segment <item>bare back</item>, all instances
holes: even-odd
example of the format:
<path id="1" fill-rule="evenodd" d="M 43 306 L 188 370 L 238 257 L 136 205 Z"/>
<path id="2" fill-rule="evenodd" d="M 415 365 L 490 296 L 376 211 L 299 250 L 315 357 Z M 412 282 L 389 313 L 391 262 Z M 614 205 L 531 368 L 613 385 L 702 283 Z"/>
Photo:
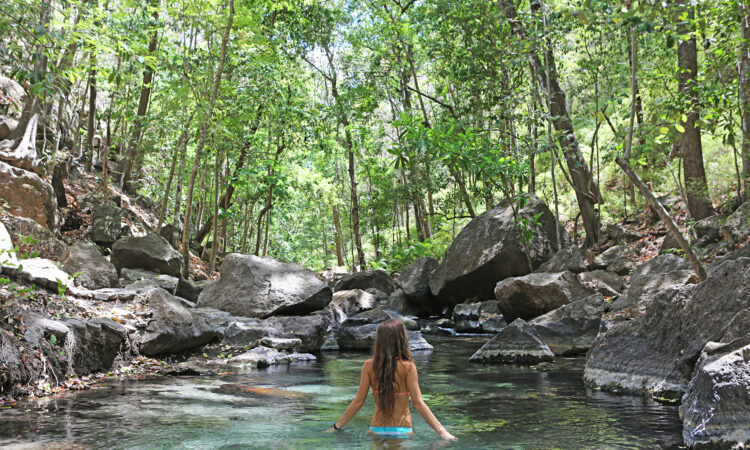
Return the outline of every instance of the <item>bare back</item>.
<path id="1" fill-rule="evenodd" d="M 371 421 L 370 426 L 381 427 L 412 427 L 412 423 L 409 405 L 410 394 L 407 383 L 408 377 L 411 371 L 416 369 L 414 363 L 410 361 L 399 361 L 395 377 L 396 381 L 396 390 L 394 396 L 394 405 L 392 413 L 388 416 L 384 416 L 381 412 L 378 406 L 378 382 L 377 377 L 374 371 L 373 360 L 369 358 L 364 365 L 364 371 L 369 378 L 369 382 L 373 390 L 373 394 L 375 399 L 376 408 Z"/>

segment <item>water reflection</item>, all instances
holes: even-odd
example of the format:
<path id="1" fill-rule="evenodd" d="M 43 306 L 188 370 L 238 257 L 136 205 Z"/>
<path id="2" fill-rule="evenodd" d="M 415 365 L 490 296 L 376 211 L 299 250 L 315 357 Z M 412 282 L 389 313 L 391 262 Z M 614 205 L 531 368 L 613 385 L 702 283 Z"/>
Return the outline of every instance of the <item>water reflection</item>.
<path id="1" fill-rule="evenodd" d="M 113 383 L 75 395 L 30 403 L 23 408 L 0 410 L 0 446 L 36 443 L 45 447 L 79 445 L 96 448 L 332 448 L 603 448 L 650 448 L 681 443 L 681 425 L 674 406 L 655 404 L 638 397 L 618 396 L 585 389 L 581 382 L 582 358 L 560 359 L 554 363 L 534 367 L 469 365 L 467 358 L 486 338 L 432 338 L 435 351 L 414 353 L 425 399 L 446 427 L 461 440 L 457 443 L 443 442 L 413 410 L 415 435 L 407 440 L 373 437 L 366 431 L 374 406 L 371 399 L 341 433 L 323 433 L 341 414 L 356 391 L 361 365 L 368 355 L 357 353 L 324 353 L 318 362 L 268 368 L 260 371 L 232 372 L 210 377 L 175 377 Z"/>

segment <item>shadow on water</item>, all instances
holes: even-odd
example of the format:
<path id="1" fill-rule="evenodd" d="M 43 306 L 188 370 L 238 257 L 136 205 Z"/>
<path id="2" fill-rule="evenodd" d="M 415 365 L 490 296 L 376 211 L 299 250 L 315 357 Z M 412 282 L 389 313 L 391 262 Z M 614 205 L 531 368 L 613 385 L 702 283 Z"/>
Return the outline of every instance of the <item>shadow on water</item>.
<path id="1" fill-rule="evenodd" d="M 586 389 L 581 382 L 584 358 L 559 358 L 555 363 L 533 367 L 468 364 L 467 359 L 488 337 L 431 338 L 435 351 L 414 353 L 425 400 L 448 429 L 460 439 L 457 443 L 442 442 L 413 410 L 415 436 L 408 439 L 382 439 L 366 432 L 374 407 L 371 398 L 351 423 L 340 433 L 323 433 L 341 414 L 356 391 L 361 365 L 368 355 L 348 352 L 323 353 L 317 362 L 205 377 L 172 377 L 147 380 L 113 382 L 96 389 L 0 411 L 0 446 L 29 444 L 118 448 L 389 448 L 652 448 L 681 444 L 681 427 L 676 407 L 654 403 L 638 397 L 618 396 Z"/>

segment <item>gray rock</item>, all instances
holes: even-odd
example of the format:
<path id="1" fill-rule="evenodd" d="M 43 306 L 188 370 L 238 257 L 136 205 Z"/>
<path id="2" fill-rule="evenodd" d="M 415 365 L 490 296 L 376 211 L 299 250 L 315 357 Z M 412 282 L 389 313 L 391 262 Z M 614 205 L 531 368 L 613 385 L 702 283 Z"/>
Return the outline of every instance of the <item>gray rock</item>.
<path id="1" fill-rule="evenodd" d="M 65 346 L 71 351 L 74 371 L 79 376 L 110 370 L 117 355 L 123 350 L 128 333 L 124 326 L 110 319 L 95 319 L 86 321 L 71 319 L 66 322 L 75 335 L 74 345 Z"/>
<path id="2" fill-rule="evenodd" d="M 356 289 L 367 290 L 373 288 L 383 292 L 386 296 L 391 294 L 397 287 L 385 271 L 380 270 L 359 272 L 345 276 L 336 283 L 333 290 L 335 291 Z"/>
<path id="3" fill-rule="evenodd" d="M 363 350 L 367 351 L 371 350 L 375 342 L 376 332 L 379 325 L 377 322 L 358 326 L 342 326 L 337 329 L 335 333 L 336 339 L 340 348 L 344 350 Z M 419 331 L 407 331 L 407 335 L 409 342 L 410 351 L 429 350 L 433 348 L 422 336 Z"/>
<path id="4" fill-rule="evenodd" d="M 355 289 L 351 290 L 344 290 L 334 292 L 329 306 L 333 313 L 337 323 L 345 321 L 348 318 L 367 310 L 374 308 L 376 304 L 375 296 L 360 289 Z"/>
<path id="5" fill-rule="evenodd" d="M 470 362 L 499 363 L 538 364 L 536 363 L 553 361 L 555 355 L 542 340 L 533 327 L 522 319 L 517 319 L 486 343 L 470 357 Z"/>
<path id="6" fill-rule="evenodd" d="M 167 241 L 155 233 L 151 232 L 142 237 L 124 237 L 119 239 L 113 244 L 111 261 L 120 272 L 123 268 L 143 269 L 179 278 L 182 267 L 182 255 L 171 247 Z"/>
<path id="7" fill-rule="evenodd" d="M 560 230 L 564 240 L 561 246 L 556 241 L 555 218 L 547 206 L 536 197 L 532 195 L 525 207 L 519 211 L 520 217 L 534 222 L 533 217 L 539 214 L 538 225 L 533 226 L 533 237 L 528 246 L 533 267 L 529 268 L 523 248 L 519 241 L 511 208 L 507 205 L 500 205 L 474 218 L 457 236 L 448 249 L 442 262 L 430 275 L 430 290 L 443 304 L 454 305 L 472 297 L 491 298 L 496 283 L 506 278 L 525 275 L 551 258 L 558 248 L 567 246 L 571 240 L 565 230 Z"/>
<path id="8" fill-rule="evenodd" d="M 174 248 L 177 248 L 182 237 L 182 232 L 183 228 L 181 223 L 176 224 L 173 222 L 167 224 L 163 226 L 158 231 L 159 235 L 169 242 Z"/>
<path id="9" fill-rule="evenodd" d="M 616 296 L 623 290 L 624 284 L 624 279 L 623 277 L 612 272 L 601 270 L 594 270 L 594 271 L 579 273 L 579 280 L 586 286 L 595 290 L 606 297 L 611 297 Z"/>
<path id="10" fill-rule="evenodd" d="M 31 219 L 52 231 L 56 231 L 61 222 L 58 212 L 57 200 L 51 185 L 35 173 L 15 167 L 0 161 L 0 200 L 5 200 L 7 210 L 10 214 Z"/>
<path id="11" fill-rule="evenodd" d="M 101 253 L 95 245 L 81 242 L 77 242 L 66 250 L 60 261 L 65 271 L 71 275 L 75 275 L 75 283 L 79 286 L 92 290 L 107 288 L 115 288 L 119 286 L 117 272 L 114 266 Z"/>
<path id="12" fill-rule="evenodd" d="M 30 379 L 29 365 L 24 362 L 24 356 L 19 350 L 19 346 L 13 337 L 9 336 L 0 331 L 0 367 L 2 367 L 2 371 L 0 371 L 0 395 L 12 392 L 13 387 L 17 384 L 26 384 Z"/>
<path id="13" fill-rule="evenodd" d="M 664 238 L 661 245 L 659 250 L 660 254 L 670 253 L 669 250 L 681 249 L 678 241 L 671 232 L 668 232 Z"/>
<path id="14" fill-rule="evenodd" d="M 184 298 L 192 302 L 197 302 L 200 294 L 204 289 L 212 283 L 212 280 L 192 281 L 186 280 L 180 276 L 177 287 L 176 295 Z"/>
<path id="15" fill-rule="evenodd" d="M 165 290 L 157 288 L 149 291 L 150 307 L 153 312 L 153 316 L 139 342 L 140 352 L 145 355 L 152 356 L 174 354 L 202 346 L 218 338 L 220 334 L 202 317 L 195 315 Z"/>
<path id="16" fill-rule="evenodd" d="M 97 207 L 94 211 L 92 219 L 92 225 L 90 233 L 90 239 L 97 244 L 109 247 L 120 237 L 121 232 L 122 210 L 114 205 L 106 204 Z"/>
<path id="17" fill-rule="evenodd" d="M 653 258 L 637 267 L 631 278 L 631 284 L 622 296 L 613 302 L 610 308 L 611 311 L 619 311 L 628 308 L 634 311 L 643 311 L 658 293 L 667 289 L 686 285 L 693 281 L 693 275 L 688 261 L 673 254 L 665 254 Z"/>
<path id="18" fill-rule="evenodd" d="M 411 299 L 405 294 L 403 290 L 399 288 L 391 293 L 384 305 L 385 308 L 397 312 L 401 314 L 417 316 L 420 315 L 421 308 L 413 303 Z"/>
<path id="19" fill-rule="evenodd" d="M 454 328 L 457 333 L 478 333 L 482 331 L 481 327 L 478 320 L 457 320 Z"/>
<path id="20" fill-rule="evenodd" d="M 383 305 L 383 304 L 387 303 L 389 295 L 378 289 L 374 288 L 369 288 L 364 291 L 365 292 L 371 295 L 375 298 L 377 304 Z"/>
<path id="21" fill-rule="evenodd" d="M 656 397 L 679 399 L 685 390 L 701 351 L 709 341 L 720 341 L 728 329 L 728 325 L 737 314 L 750 307 L 750 258 L 740 258 L 733 261 L 723 261 L 710 271 L 706 280 L 698 284 L 666 289 L 658 293 L 646 307 L 643 314 L 626 321 L 614 324 L 604 332 L 599 334 L 587 356 L 584 377 L 585 384 L 611 390 L 649 393 Z"/>
<path id="22" fill-rule="evenodd" d="M 535 272 L 549 272 L 553 273 L 569 271 L 577 274 L 586 271 L 587 267 L 580 250 L 575 245 L 571 245 L 560 250 L 548 261 L 542 264 Z"/>
<path id="23" fill-rule="evenodd" d="M 439 262 L 433 258 L 425 257 L 417 260 L 402 269 L 395 281 L 396 285 L 399 286 L 408 300 L 408 305 L 399 310 L 400 313 L 418 315 L 427 315 L 439 313 L 441 308 L 437 302 L 430 289 L 429 282 L 431 272 L 437 268 Z"/>
<path id="24" fill-rule="evenodd" d="M 591 269 L 601 269 L 616 273 L 619 275 L 627 275 L 631 273 L 635 267 L 635 253 L 633 249 L 625 245 L 617 245 L 608 249 L 601 254 L 595 257 L 591 265 Z"/>
<path id="25" fill-rule="evenodd" d="M 716 215 L 696 221 L 694 225 L 694 229 L 698 237 L 704 239 L 708 242 L 714 242 L 719 240 L 721 236 L 720 232 L 721 228 L 725 221 L 725 216 Z"/>
<path id="26" fill-rule="evenodd" d="M 140 269 L 131 269 L 125 268 L 121 270 L 121 276 L 126 280 L 133 282 L 144 280 L 150 281 L 158 287 L 168 291 L 170 294 L 175 295 L 178 285 L 179 279 L 173 276 L 162 274 Z"/>
<path id="27" fill-rule="evenodd" d="M 592 294 L 593 290 L 581 284 L 577 276 L 570 272 L 561 272 L 559 273 L 535 273 L 520 277 L 510 278 L 497 283 L 495 290 L 495 295 L 498 300 L 500 310 L 507 321 L 512 321 L 518 318 L 529 320 L 562 306 L 575 300 L 584 298 Z"/>
<path id="28" fill-rule="evenodd" d="M 502 331 L 507 325 L 506 321 L 502 315 L 499 315 L 490 317 L 479 322 L 479 326 L 482 332 L 487 333 L 498 333 Z"/>
<path id="29" fill-rule="evenodd" d="M 322 280 L 330 285 L 335 285 L 335 283 L 345 276 L 349 275 L 350 273 L 346 267 L 332 266 L 327 268 L 323 271 L 318 274 Z"/>
<path id="30" fill-rule="evenodd" d="M 331 302 L 332 296 L 331 289 L 324 283 L 318 279 L 313 271 L 297 265 L 268 258 L 250 255 L 228 254 L 224 260 L 219 280 L 208 287 L 199 295 L 198 306 L 213 307 L 240 316 L 260 318 L 283 314 L 290 315 L 305 314 L 325 308 Z"/>
<path id="31" fill-rule="evenodd" d="M 479 319 L 480 315 L 481 302 L 477 302 L 473 303 L 467 303 L 459 304 L 455 306 L 453 311 L 452 318 L 454 322 L 465 321 L 476 321 Z"/>
<path id="32" fill-rule="evenodd" d="M 281 338 L 265 337 L 261 339 L 261 344 L 263 346 L 280 350 L 287 350 L 291 351 L 302 346 L 302 340 L 297 338 Z"/>
<path id="33" fill-rule="evenodd" d="M 321 346 L 320 351 L 339 351 L 340 347 L 338 346 L 338 342 L 336 341 L 334 333 L 329 333 L 326 337 L 324 342 Z"/>
<path id="34" fill-rule="evenodd" d="M 232 366 L 247 367 L 256 367 L 260 368 L 278 364 L 286 364 L 297 361 L 316 361 L 316 356 L 309 354 L 295 353 L 289 354 L 281 352 L 274 348 L 270 348 L 259 346 L 247 352 L 229 359 L 228 365 Z"/>
<path id="35" fill-rule="evenodd" d="M 534 319 L 529 323 L 553 353 L 557 355 L 574 355 L 584 353 L 588 350 L 598 334 L 602 315 L 608 306 L 603 297 L 598 293 L 588 297 L 568 304 Z"/>
<path id="36" fill-rule="evenodd" d="M 750 201 L 746 201 L 740 207 L 727 217 L 720 229 L 721 238 L 731 245 L 744 243 L 750 235 Z"/>
<path id="37" fill-rule="evenodd" d="M 683 421 L 683 436 L 686 446 L 704 448 L 742 448 L 750 444 L 750 336 L 746 336 L 735 344 L 707 343 L 702 352 L 680 407 L 680 415 Z M 744 323 L 745 327 L 750 327 L 750 323 Z"/>
<path id="38" fill-rule="evenodd" d="M 313 314 L 308 316 L 278 316 L 265 319 L 239 318 L 225 318 L 228 323 L 225 328 L 216 324 L 216 328 L 221 330 L 224 336 L 224 343 L 236 346 L 250 345 L 259 340 L 266 337 L 290 339 L 298 339 L 302 342 L 300 350 L 308 352 L 320 350 L 329 332 L 331 321 L 329 317 L 323 314 Z M 211 321 L 216 323 L 216 319 Z"/>
<path id="39" fill-rule="evenodd" d="M 342 323 L 342 327 L 354 327 L 367 324 L 378 324 L 391 318 L 386 312 L 377 308 L 375 309 L 371 309 L 355 315 L 349 318 Z"/>
<path id="40" fill-rule="evenodd" d="M 44 258 L 27 258 L 19 261 L 19 266 L 15 269 L 6 268 L 5 271 L 13 274 L 25 280 L 42 287 L 55 291 L 60 287 L 66 290 L 73 286 L 73 277 L 59 268 L 55 262 Z"/>

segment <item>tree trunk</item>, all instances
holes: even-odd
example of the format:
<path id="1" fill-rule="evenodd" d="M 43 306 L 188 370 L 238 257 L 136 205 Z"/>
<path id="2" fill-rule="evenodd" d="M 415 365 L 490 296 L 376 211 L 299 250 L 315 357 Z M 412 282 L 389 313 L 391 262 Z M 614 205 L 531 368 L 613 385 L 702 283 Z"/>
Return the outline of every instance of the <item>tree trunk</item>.
<path id="1" fill-rule="evenodd" d="M 120 188 L 124 187 L 126 182 L 130 179 L 133 165 L 138 145 L 141 141 L 143 128 L 148 107 L 154 74 L 154 68 L 147 64 L 143 74 L 143 78 L 132 138 L 127 153 L 117 170 L 121 173 Z M 155 28 L 151 34 L 149 42 L 148 51 L 149 55 L 154 55 L 156 51 L 158 42 L 158 33 Z M 152 16 L 155 23 L 158 19 L 158 0 L 153 0 L 149 3 L 154 9 Z"/>
<path id="2" fill-rule="evenodd" d="M 566 106 L 566 95 L 559 82 L 555 64 L 554 56 L 550 48 L 546 51 L 549 64 L 549 77 L 547 77 L 544 67 L 533 45 L 528 54 L 529 62 L 540 86 L 545 90 L 550 100 L 550 114 L 553 119 L 554 127 L 558 135 L 558 141 L 566 161 L 586 232 L 585 248 L 598 244 L 600 233 L 600 225 L 594 205 L 599 202 L 601 197 L 597 186 L 579 148 L 574 127 Z M 527 42 L 528 38 L 526 31 L 518 17 L 516 7 L 513 0 L 498 0 L 498 4 L 518 38 Z"/>
<path id="3" fill-rule="evenodd" d="M 96 133 L 96 101 L 97 97 L 96 74 L 96 60 L 93 51 L 90 55 L 91 68 L 89 74 L 89 85 L 90 89 L 89 100 L 89 108 L 87 124 L 87 140 L 86 144 L 87 152 L 87 160 L 85 168 L 86 171 L 91 172 L 94 156 L 93 140 Z"/>
<path id="4" fill-rule="evenodd" d="M 209 272 L 214 272 L 216 256 L 220 238 L 218 234 L 218 227 L 217 227 L 219 203 L 219 193 L 221 186 L 221 175 L 220 170 L 222 162 L 221 152 L 217 151 L 215 158 L 214 188 L 213 211 L 212 217 L 213 225 L 212 230 L 214 230 L 211 249 L 209 259 Z"/>
<path id="5" fill-rule="evenodd" d="M 739 60 L 739 90 L 741 106 L 741 122 L 743 134 L 742 149 L 742 179 L 743 199 L 746 201 L 750 199 L 750 3 L 746 0 L 739 0 L 740 17 L 741 25 L 741 40 L 739 46 L 740 51 Z"/>
<path id="6" fill-rule="evenodd" d="M 678 0 L 677 4 L 688 10 L 688 21 L 681 21 L 678 25 L 678 34 L 683 35 L 691 34 L 690 38 L 686 40 L 681 40 L 678 46 L 678 52 L 679 90 L 684 99 L 692 105 L 687 113 L 687 121 L 683 122 L 684 132 L 681 137 L 680 148 L 683 161 L 686 192 L 688 203 L 687 207 L 693 219 L 698 220 L 714 215 L 714 211 L 709 194 L 703 159 L 700 126 L 697 122 L 701 119 L 699 115 L 696 85 L 697 69 L 697 50 L 696 39 L 687 23 L 693 20 L 693 7 L 685 0 Z"/>
<path id="7" fill-rule="evenodd" d="M 193 200 L 195 179 L 199 168 L 203 150 L 207 139 L 208 131 L 208 127 L 211 120 L 218 95 L 219 88 L 226 59 L 226 52 L 229 39 L 234 16 L 234 0 L 228 0 L 229 14 L 227 24 L 223 32 L 220 54 L 219 64 L 216 71 L 206 117 L 202 121 L 199 138 L 194 161 L 189 180 L 182 240 L 183 264 L 183 277 L 187 279 L 189 274 L 190 256 L 190 216 L 192 200 Z"/>
<path id="8" fill-rule="evenodd" d="M 341 229 L 339 213 L 337 206 L 334 203 L 332 206 L 332 213 L 334 225 L 334 236 L 336 248 L 337 261 L 337 265 L 341 267 L 345 266 L 345 262 L 343 253 L 343 249 L 341 233 Z"/>

